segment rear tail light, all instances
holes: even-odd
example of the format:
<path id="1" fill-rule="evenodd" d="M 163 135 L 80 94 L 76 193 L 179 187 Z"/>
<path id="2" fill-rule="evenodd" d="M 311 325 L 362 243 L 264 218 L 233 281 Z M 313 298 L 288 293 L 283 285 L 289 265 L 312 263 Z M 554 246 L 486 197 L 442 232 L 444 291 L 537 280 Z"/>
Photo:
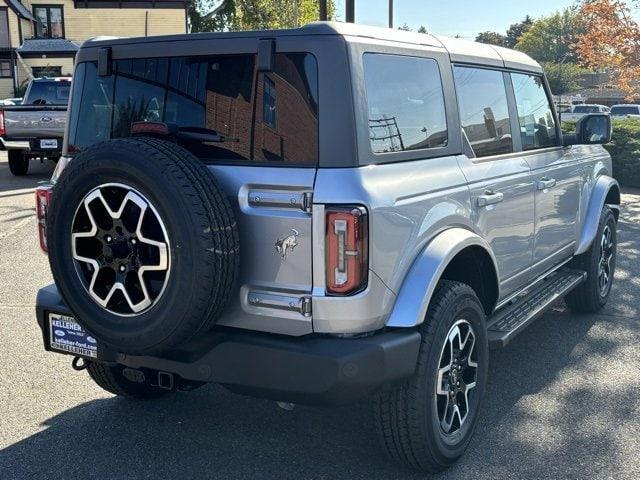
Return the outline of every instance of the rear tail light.
<path id="1" fill-rule="evenodd" d="M 0 136 L 4 136 L 6 134 L 5 123 L 5 114 L 4 110 L 0 110 Z"/>
<path id="2" fill-rule="evenodd" d="M 40 246 L 44 253 L 48 253 L 48 249 L 46 237 L 46 221 L 47 209 L 52 197 L 53 191 L 53 186 L 48 185 L 46 186 L 40 186 L 36 188 L 36 209 L 38 225 L 38 233 Z"/>
<path id="3" fill-rule="evenodd" d="M 366 288 L 368 277 L 368 217 L 365 209 L 361 207 L 329 207 L 325 210 L 326 218 L 326 241 L 325 245 L 326 263 L 326 289 L 329 294 L 338 295 L 347 295 L 356 293 Z"/>

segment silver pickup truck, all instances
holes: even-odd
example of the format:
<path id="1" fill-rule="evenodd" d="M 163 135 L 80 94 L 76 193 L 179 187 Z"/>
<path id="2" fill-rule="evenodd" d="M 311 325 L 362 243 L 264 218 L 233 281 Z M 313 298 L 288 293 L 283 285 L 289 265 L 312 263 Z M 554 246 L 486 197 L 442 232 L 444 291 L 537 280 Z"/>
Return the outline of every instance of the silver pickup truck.
<path id="1" fill-rule="evenodd" d="M 142 400 L 215 382 L 233 391 L 288 403 L 332 405 L 356 402 L 369 396 L 382 448 L 395 460 L 422 471 L 440 471 L 462 456 L 476 425 L 489 375 L 489 346 L 502 348 L 560 298 L 575 312 L 596 312 L 609 300 L 615 268 L 620 193 L 604 143 L 611 141 L 611 116 L 599 113 L 580 118 L 574 134 L 562 134 L 542 66 L 521 52 L 455 39 L 338 23 L 316 23 L 296 30 L 222 33 L 85 42 L 78 53 L 64 151 L 50 184 L 36 190 L 40 243 L 48 255 L 55 283 L 39 291 L 35 308 L 46 350 L 73 355 L 72 365 L 110 393 Z M 548 328 L 562 332 L 562 321 Z"/>
<path id="2" fill-rule="evenodd" d="M 62 148 L 62 142 L 66 121 L 66 114 L 71 82 L 71 78 L 41 78 L 32 80 L 28 86 L 22 105 L 0 107 L 0 148 L 7 151 L 10 171 L 17 176 L 28 174 L 29 160 L 33 158 L 48 159 L 55 161 L 59 159 Z"/>

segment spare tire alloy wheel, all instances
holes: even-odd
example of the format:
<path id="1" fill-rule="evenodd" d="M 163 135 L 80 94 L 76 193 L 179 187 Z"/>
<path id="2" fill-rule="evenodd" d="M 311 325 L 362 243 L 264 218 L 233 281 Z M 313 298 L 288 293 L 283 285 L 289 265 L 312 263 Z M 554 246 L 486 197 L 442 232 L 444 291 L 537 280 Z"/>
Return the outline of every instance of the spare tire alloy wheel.
<path id="1" fill-rule="evenodd" d="M 72 225 L 72 253 L 77 273 L 91 298 L 109 312 L 118 315 L 130 315 L 139 314 L 154 306 L 164 292 L 170 273 L 170 247 L 166 228 L 156 209 L 146 197 L 134 188 L 123 184 L 108 183 L 91 190 L 84 198 L 76 211 Z"/>
<path id="2" fill-rule="evenodd" d="M 469 415 L 473 403 L 470 398 L 476 385 L 478 366 L 475 347 L 476 339 L 472 325 L 467 321 L 462 319 L 453 324 L 448 333 L 440 355 L 439 368 L 437 376 L 437 387 L 435 399 L 441 429 L 445 437 L 455 434 L 463 426 Z"/>

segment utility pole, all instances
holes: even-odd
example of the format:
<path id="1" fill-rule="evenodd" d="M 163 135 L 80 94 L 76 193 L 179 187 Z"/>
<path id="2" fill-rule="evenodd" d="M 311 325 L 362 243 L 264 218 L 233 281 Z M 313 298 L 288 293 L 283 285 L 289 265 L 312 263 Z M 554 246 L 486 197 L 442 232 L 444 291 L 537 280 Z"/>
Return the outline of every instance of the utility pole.
<path id="1" fill-rule="evenodd" d="M 319 17 L 320 21 L 327 21 L 328 19 L 328 15 L 327 0 L 319 0 Z"/>
<path id="2" fill-rule="evenodd" d="M 355 23 L 355 0 L 346 0 L 346 22 L 351 23 Z"/>
<path id="3" fill-rule="evenodd" d="M 389 0 L 388 12 L 389 28 L 393 28 L 393 0 Z"/>

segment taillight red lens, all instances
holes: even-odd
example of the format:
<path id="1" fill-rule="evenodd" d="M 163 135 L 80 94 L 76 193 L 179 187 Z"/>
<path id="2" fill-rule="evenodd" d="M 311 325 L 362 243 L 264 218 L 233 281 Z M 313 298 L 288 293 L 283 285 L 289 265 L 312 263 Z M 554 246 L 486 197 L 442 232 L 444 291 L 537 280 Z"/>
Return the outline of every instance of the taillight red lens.
<path id="1" fill-rule="evenodd" d="M 2 136 L 6 134 L 5 123 L 5 114 L 3 110 L 0 110 L 0 136 Z"/>
<path id="2" fill-rule="evenodd" d="M 51 200 L 53 192 L 53 186 L 48 185 L 46 186 L 40 186 L 36 188 L 36 209 L 38 225 L 38 233 L 40 246 L 44 253 L 48 253 L 48 249 L 46 237 L 46 218 L 48 206 Z"/>
<path id="3" fill-rule="evenodd" d="M 366 211 L 363 207 L 327 207 L 326 211 L 326 237 L 325 244 L 326 266 L 326 287 L 327 293 L 335 295 L 347 295 L 356 293 L 366 288 L 368 277 L 368 219 Z"/>

